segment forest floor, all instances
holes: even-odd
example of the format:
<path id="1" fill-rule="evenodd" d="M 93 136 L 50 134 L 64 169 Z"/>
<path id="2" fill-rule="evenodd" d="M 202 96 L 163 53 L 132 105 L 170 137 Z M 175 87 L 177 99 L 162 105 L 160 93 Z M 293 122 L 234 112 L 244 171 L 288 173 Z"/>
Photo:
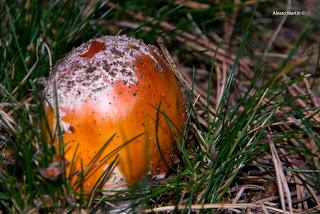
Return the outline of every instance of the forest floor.
<path id="1" fill-rule="evenodd" d="M 213 0 L 191 1 L 178 0 L 84 1 L 61 0 L 39 1 L 35 0 L 19 1 L 0 1 L 0 176 L 0 213 L 86 213 L 107 212 L 122 204 L 130 202 L 127 212 L 261 213 L 320 213 L 320 2 L 315 0 L 290 0 L 286 1 L 268 0 Z M 86 196 L 69 185 L 68 178 L 56 157 L 55 147 L 49 145 L 39 124 L 44 115 L 41 99 L 41 92 L 53 65 L 73 48 L 90 39 L 105 35 L 123 35 L 127 35 L 168 50 L 177 67 L 176 72 L 188 104 L 188 116 L 183 139 L 178 142 L 179 158 L 174 164 L 170 175 L 160 182 L 140 181 L 127 190 L 106 194 L 98 189 Z M 44 174 L 48 169 L 53 169 L 53 174 Z M 157 42 L 161 36 L 163 43 Z"/>

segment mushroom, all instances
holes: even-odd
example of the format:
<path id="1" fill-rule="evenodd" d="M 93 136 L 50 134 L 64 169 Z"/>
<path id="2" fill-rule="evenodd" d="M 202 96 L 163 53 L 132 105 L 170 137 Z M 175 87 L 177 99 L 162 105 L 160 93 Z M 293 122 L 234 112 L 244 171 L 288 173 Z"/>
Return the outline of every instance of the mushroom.
<path id="1" fill-rule="evenodd" d="M 176 146 L 177 138 L 182 138 L 179 134 L 183 127 L 186 113 L 185 104 L 175 76 L 155 46 L 144 44 L 142 41 L 124 36 L 106 36 L 90 40 L 74 49 L 53 68 L 44 90 L 45 104 L 45 114 L 51 133 L 56 133 L 57 121 L 59 121 L 63 136 L 65 158 L 69 163 L 73 162 L 72 173 L 70 163 L 66 171 L 67 175 L 76 174 L 72 177 L 77 178 L 77 173 L 87 166 L 107 140 L 114 134 L 111 140 L 96 161 L 94 170 L 85 177 L 83 183 L 83 190 L 88 193 L 118 154 L 118 160 L 111 174 L 103 186 L 104 190 L 113 190 L 127 187 L 140 180 L 145 176 L 150 176 L 154 179 L 160 179 L 166 176 L 173 161 L 176 156 Z M 102 158 L 109 154 L 131 139 L 134 139 L 106 159 Z M 56 135 L 54 142 L 58 144 Z"/>

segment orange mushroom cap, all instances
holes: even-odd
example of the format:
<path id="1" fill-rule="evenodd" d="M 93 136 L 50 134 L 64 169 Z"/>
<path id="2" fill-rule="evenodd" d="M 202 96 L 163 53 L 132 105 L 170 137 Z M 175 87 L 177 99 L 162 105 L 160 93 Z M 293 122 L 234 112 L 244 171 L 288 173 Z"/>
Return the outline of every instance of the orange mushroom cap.
<path id="1" fill-rule="evenodd" d="M 75 152 L 76 159 L 73 163 L 73 169 L 78 172 L 89 164 L 92 159 L 111 136 L 115 134 L 95 163 L 95 169 L 84 178 L 83 187 L 85 191 L 90 191 L 118 153 L 119 158 L 113 171 L 103 188 L 108 190 L 122 188 L 139 180 L 147 174 L 153 178 L 164 178 L 176 154 L 175 144 L 178 132 L 182 130 L 185 120 L 186 111 L 184 101 L 176 79 L 156 47 L 144 44 L 142 41 L 124 36 L 105 36 L 87 42 L 74 49 L 60 62 L 54 67 L 44 91 L 44 95 L 47 101 L 45 106 L 46 116 L 52 133 L 56 127 L 57 121 L 57 113 L 55 109 L 59 109 L 59 121 L 63 134 L 65 158 L 68 162 L 72 161 Z M 130 139 L 134 139 L 110 157 L 103 161 L 103 157 L 118 148 Z M 68 165 L 67 174 L 73 173 Z M 173 129 L 170 123 L 174 124 L 178 130 Z"/>

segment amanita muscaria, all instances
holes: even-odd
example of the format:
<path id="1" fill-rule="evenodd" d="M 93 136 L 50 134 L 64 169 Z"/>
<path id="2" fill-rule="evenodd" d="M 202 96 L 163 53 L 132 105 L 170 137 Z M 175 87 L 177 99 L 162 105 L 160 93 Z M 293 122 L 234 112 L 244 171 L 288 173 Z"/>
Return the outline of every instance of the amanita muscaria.
<path id="1" fill-rule="evenodd" d="M 67 161 L 71 162 L 77 147 L 76 158 L 73 168 L 75 172 L 70 172 L 70 163 L 67 170 L 67 174 L 78 172 L 86 166 L 110 137 L 115 134 L 112 140 L 103 151 L 96 162 L 99 166 L 84 178 L 83 189 L 89 192 L 117 154 L 119 158 L 115 168 L 103 188 L 109 190 L 122 188 L 132 184 L 147 175 L 153 178 L 161 178 L 165 176 L 176 154 L 175 144 L 177 139 L 181 138 L 178 133 L 182 130 L 185 118 L 185 105 L 175 77 L 156 47 L 144 44 L 142 41 L 124 36 L 106 36 L 97 39 L 93 39 L 72 50 L 67 56 L 54 67 L 52 71 L 44 91 L 46 117 L 52 134 L 56 128 L 57 120 L 59 114 L 59 121 L 63 134 L 65 157 Z M 142 135 L 126 145 L 118 152 L 101 163 L 102 158 L 129 140 L 142 133 Z"/>

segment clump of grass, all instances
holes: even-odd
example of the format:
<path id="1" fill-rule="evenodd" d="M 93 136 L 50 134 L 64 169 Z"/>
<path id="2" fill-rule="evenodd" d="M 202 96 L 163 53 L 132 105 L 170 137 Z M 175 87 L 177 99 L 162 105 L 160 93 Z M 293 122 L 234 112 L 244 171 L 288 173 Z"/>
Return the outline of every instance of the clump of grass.
<path id="1" fill-rule="evenodd" d="M 212 5 L 204 1 L 200 4 L 160 1 L 155 3 L 147 1 L 113 2 L 52 1 L 42 2 L 30 0 L 25 2 L 8 1 L 0 3 L 1 10 L 0 73 L 0 210 L 4 212 L 66 212 L 86 210 L 90 212 L 108 211 L 118 204 L 131 203 L 130 208 L 124 205 L 123 209 L 154 211 L 182 211 L 189 212 L 193 210 L 222 209 L 238 211 L 249 209 L 255 212 L 261 210 L 300 212 L 319 206 L 319 182 L 320 178 L 319 157 L 320 142 L 319 135 L 319 99 L 310 80 L 319 70 L 319 53 L 307 48 L 314 45 L 319 24 L 313 16 L 292 20 L 288 18 L 285 30 L 297 35 L 289 43 L 285 42 L 286 36 L 280 32 L 274 41 L 269 41 L 278 21 L 264 14 L 270 14 L 272 9 L 268 2 L 256 3 L 235 3 L 231 1 L 222 2 Z M 41 95 L 44 79 L 48 75 L 53 64 L 72 48 L 96 35 L 124 33 L 154 43 L 158 36 L 163 36 L 173 57 L 178 62 L 188 101 L 188 119 L 184 132 L 185 136 L 177 143 L 180 153 L 179 162 L 174 166 L 172 174 L 165 181 L 153 183 L 147 180 L 142 180 L 130 189 L 109 194 L 100 194 L 99 184 L 88 198 L 68 184 L 68 178 L 64 173 L 64 159 L 52 144 L 47 143 L 39 124 L 44 113 L 41 101 Z M 304 27 L 301 31 L 294 28 L 295 21 Z M 107 179 L 108 169 L 100 181 Z M 281 56 L 273 61 L 270 56 Z M 287 6 L 277 3 L 279 9 Z M 269 42 L 271 49 L 265 50 Z M 300 6 L 295 0 L 293 6 Z"/>

